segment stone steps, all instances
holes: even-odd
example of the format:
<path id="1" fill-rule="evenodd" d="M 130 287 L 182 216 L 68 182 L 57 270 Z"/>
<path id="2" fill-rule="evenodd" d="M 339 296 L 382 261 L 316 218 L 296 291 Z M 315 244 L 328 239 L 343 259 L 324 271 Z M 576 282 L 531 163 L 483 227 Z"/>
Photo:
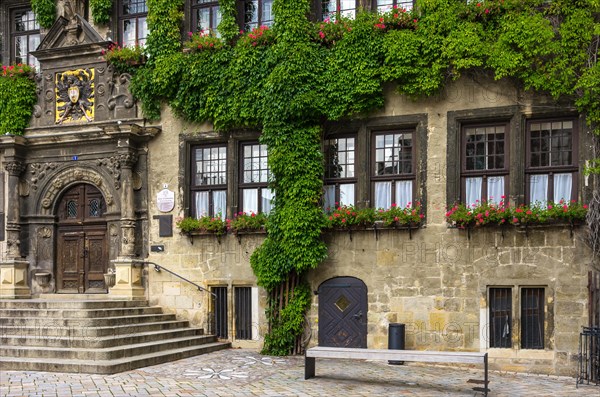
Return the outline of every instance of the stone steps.
<path id="1" fill-rule="evenodd" d="M 218 342 L 215 335 L 205 335 L 202 329 L 190 328 L 188 322 L 177 320 L 174 314 L 163 314 L 161 307 L 149 307 L 147 301 L 106 300 L 104 294 L 104 299 L 84 297 L 78 300 L 76 296 L 65 299 L 0 300 L 0 370 L 31 370 L 109 374 L 201 354 L 230 347 L 230 343 Z"/>
<path id="2" fill-rule="evenodd" d="M 32 371 L 63 372 L 85 373 L 96 374 L 112 374 L 142 367 L 154 365 L 221 350 L 230 347 L 230 343 L 214 342 L 192 347 L 188 347 L 163 351 L 155 353 L 142 354 L 137 356 L 119 359 L 107 360 L 98 360 L 94 361 L 77 359 L 73 360 L 62 359 L 60 360 L 48 358 L 34 358 L 12 357 L 0 356 L 0 372 L 9 370 Z"/>

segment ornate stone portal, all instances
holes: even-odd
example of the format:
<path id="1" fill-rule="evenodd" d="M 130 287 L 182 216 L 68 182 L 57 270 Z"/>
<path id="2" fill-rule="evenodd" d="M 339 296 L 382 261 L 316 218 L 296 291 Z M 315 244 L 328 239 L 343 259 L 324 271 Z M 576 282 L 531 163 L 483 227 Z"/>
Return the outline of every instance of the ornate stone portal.
<path id="1" fill-rule="evenodd" d="M 77 0 L 59 1 L 59 16 L 34 53 L 41 65 L 41 73 L 36 76 L 38 98 L 31 124 L 24 136 L 0 136 L 0 162 L 6 173 L 6 239 L 4 252 L 0 254 L 0 298 L 23 298 L 59 290 L 96 291 L 110 288 L 101 279 L 72 276 L 66 284 L 59 276 L 58 256 L 62 254 L 60 263 L 69 266 L 68 256 L 78 260 L 89 254 L 100 244 L 106 244 L 106 265 L 115 276 L 115 284 L 109 295 L 133 299 L 145 296 L 142 261 L 146 254 L 144 232 L 147 228 L 147 143 L 161 130 L 157 127 L 146 127 L 128 87 L 131 76 L 116 74 L 104 61 L 102 53 L 111 43 L 103 39 L 83 17 L 79 8 L 84 3 Z M 101 193 L 103 207 L 93 206 L 87 201 L 71 210 L 102 211 L 101 219 L 91 222 L 93 233 L 75 221 L 70 225 L 64 198 L 81 185 L 91 185 L 93 191 Z M 70 270 L 61 265 L 60 274 Z M 91 241 L 88 236 L 96 238 L 94 247 Z M 65 249 L 59 242 L 72 245 Z M 82 200 L 87 200 L 87 193 L 83 193 Z M 68 283 L 80 283 L 74 288 Z"/>

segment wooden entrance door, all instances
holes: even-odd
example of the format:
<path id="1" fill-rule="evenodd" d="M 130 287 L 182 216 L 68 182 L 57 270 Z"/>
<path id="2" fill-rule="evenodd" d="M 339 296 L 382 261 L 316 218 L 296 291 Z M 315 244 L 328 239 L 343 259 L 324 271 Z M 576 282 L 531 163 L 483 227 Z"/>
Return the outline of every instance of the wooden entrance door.
<path id="1" fill-rule="evenodd" d="M 61 199 L 58 211 L 57 269 L 57 286 L 58 292 L 69 293 L 95 293 L 107 291 L 104 281 L 104 275 L 108 268 L 107 238 L 106 234 L 107 226 L 104 214 L 106 206 L 101 192 L 96 188 L 87 184 L 80 184 L 69 189 Z"/>
<path id="2" fill-rule="evenodd" d="M 338 277 L 325 281 L 318 289 L 319 303 L 319 313 L 318 332 L 319 346 L 367 348 L 367 287 L 361 280 L 351 277 Z"/>

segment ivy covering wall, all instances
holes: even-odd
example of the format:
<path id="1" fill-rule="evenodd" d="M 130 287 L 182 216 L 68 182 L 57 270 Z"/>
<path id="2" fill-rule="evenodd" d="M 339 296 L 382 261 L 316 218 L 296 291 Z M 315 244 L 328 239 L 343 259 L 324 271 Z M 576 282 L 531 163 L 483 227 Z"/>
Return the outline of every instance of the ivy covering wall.
<path id="1" fill-rule="evenodd" d="M 151 34 L 147 44 L 151 62 L 134 77 L 133 92 L 141 99 L 147 118 L 160 118 L 160 103 L 167 102 L 179 116 L 194 122 L 211 121 L 217 130 L 250 128 L 262 131 L 261 142 L 267 144 L 276 197 L 275 208 L 268 222 L 269 236 L 251 257 L 251 264 L 260 284 L 270 293 L 282 285 L 291 275 L 300 277 L 323 261 L 327 250 L 321 238 L 322 218 L 319 202 L 322 190 L 323 159 L 320 148 L 321 128 L 324 121 L 364 115 L 384 105 L 384 84 L 394 83 L 399 93 L 414 98 L 436 94 L 448 82 L 466 73 L 486 74 L 496 79 L 510 79 L 526 90 L 537 90 L 553 96 L 570 98 L 592 124 L 600 121 L 600 68 L 596 59 L 600 32 L 599 1 L 575 0 L 492 0 L 481 1 L 443 0 L 420 0 L 412 13 L 397 8 L 386 14 L 359 13 L 355 19 L 310 23 L 310 0 L 275 0 L 273 6 L 275 21 L 273 28 L 239 33 L 236 21 L 235 0 L 221 0 L 222 21 L 219 29 L 222 39 L 207 35 L 195 35 L 186 46 L 190 51 L 183 55 L 179 43 L 181 1 L 149 0 L 149 26 Z M 294 338 L 302 331 L 302 322 L 310 301 L 306 284 L 300 284 L 283 310 L 276 311 L 272 301 L 267 312 L 271 325 L 264 347 L 266 353 L 287 354 L 292 350 Z"/>

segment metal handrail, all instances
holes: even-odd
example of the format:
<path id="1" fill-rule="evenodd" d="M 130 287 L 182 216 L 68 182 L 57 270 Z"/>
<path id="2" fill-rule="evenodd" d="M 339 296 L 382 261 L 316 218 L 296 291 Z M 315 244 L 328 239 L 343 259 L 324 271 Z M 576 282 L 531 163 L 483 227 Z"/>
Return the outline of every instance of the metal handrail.
<path id="1" fill-rule="evenodd" d="M 209 290 L 197 284 L 178 274 L 166 268 L 165 267 L 154 262 L 146 261 L 143 263 L 154 266 L 154 270 L 158 272 L 162 270 L 164 270 L 169 273 L 177 277 L 182 280 L 195 286 L 199 291 L 203 291 L 208 293 L 211 294 L 216 299 L 217 295 Z"/>

